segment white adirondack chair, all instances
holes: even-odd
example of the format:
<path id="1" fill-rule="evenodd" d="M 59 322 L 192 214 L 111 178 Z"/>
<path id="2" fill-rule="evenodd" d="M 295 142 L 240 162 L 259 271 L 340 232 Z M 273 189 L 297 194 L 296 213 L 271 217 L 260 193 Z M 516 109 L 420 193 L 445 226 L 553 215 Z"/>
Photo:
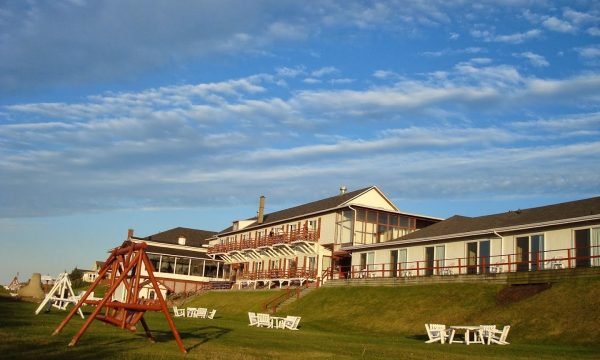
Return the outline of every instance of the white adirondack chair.
<path id="1" fill-rule="evenodd" d="M 490 332 L 496 330 L 496 325 L 480 325 L 480 329 L 478 330 L 477 335 L 478 336 L 480 341 L 484 344 L 489 342 Z"/>
<path id="2" fill-rule="evenodd" d="M 255 312 L 248 312 L 249 322 L 248 326 L 258 326 L 258 318 Z"/>
<path id="3" fill-rule="evenodd" d="M 491 330 L 489 333 L 488 341 L 488 345 L 492 343 L 498 344 L 501 345 L 505 345 L 509 344 L 506 340 L 508 334 L 510 329 L 510 325 L 506 325 L 502 330 Z"/>
<path id="4" fill-rule="evenodd" d="M 270 316 L 269 314 L 261 313 L 257 313 L 257 320 L 258 318 L 257 326 L 260 327 L 271 327 L 271 321 Z"/>
<path id="5" fill-rule="evenodd" d="M 446 328 L 446 326 L 442 324 L 425 324 L 426 331 L 429 338 L 426 342 L 427 343 L 439 342 L 443 344 L 445 343 L 446 339 L 452 339 L 454 335 L 454 330 L 450 328 Z"/>
<path id="6" fill-rule="evenodd" d="M 186 310 L 184 309 L 180 309 L 176 306 L 173 306 L 173 310 L 175 318 L 176 317 L 185 317 L 186 315 Z"/>
<path id="7" fill-rule="evenodd" d="M 287 316 L 284 322 L 284 328 L 292 330 L 298 330 L 298 325 L 301 319 L 301 317 L 295 316 Z"/>
<path id="8" fill-rule="evenodd" d="M 187 308 L 186 309 L 186 316 L 189 317 L 196 317 L 197 312 L 197 308 L 189 307 Z"/>
<path id="9" fill-rule="evenodd" d="M 206 318 L 208 310 L 207 308 L 197 308 L 197 311 L 195 317 L 198 318 Z"/>
<path id="10" fill-rule="evenodd" d="M 210 319 L 213 319 L 215 315 L 217 310 L 215 309 L 213 309 L 213 310 L 207 313 L 206 317 Z"/>

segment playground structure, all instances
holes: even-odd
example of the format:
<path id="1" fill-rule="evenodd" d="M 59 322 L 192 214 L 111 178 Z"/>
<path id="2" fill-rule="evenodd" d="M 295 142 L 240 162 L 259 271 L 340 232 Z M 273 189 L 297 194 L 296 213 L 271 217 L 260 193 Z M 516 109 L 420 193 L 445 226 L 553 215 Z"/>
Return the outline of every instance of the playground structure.
<path id="1" fill-rule="evenodd" d="M 81 297 L 76 296 L 72 288 L 71 282 L 67 273 L 60 273 L 51 290 L 46 295 L 46 296 L 35 312 L 36 315 L 40 313 L 43 308 L 48 304 L 48 311 L 52 306 L 61 310 L 65 310 L 69 304 L 77 304 Z M 82 311 L 79 307 L 78 312 L 81 318 L 85 318 Z"/>
<path id="2" fill-rule="evenodd" d="M 78 341 L 88 328 L 94 319 L 131 331 L 136 331 L 136 324 L 140 323 L 150 341 L 155 341 L 144 318 L 145 311 L 161 311 L 165 317 L 177 344 L 181 352 L 188 353 L 184 347 L 179 334 L 171 317 L 164 298 L 161 293 L 159 285 L 153 273 L 153 268 L 145 251 L 146 243 L 134 243 L 126 240 L 121 246 L 112 250 L 107 260 L 99 272 L 98 277 L 54 332 L 53 335 L 60 333 L 83 304 L 96 306 L 80 329 L 72 339 L 68 346 L 75 346 Z M 100 282 L 109 273 L 109 288 L 101 300 L 88 299 Z M 147 281 L 151 283 L 156 295 L 156 299 L 147 299 L 140 295 L 140 291 Z"/>

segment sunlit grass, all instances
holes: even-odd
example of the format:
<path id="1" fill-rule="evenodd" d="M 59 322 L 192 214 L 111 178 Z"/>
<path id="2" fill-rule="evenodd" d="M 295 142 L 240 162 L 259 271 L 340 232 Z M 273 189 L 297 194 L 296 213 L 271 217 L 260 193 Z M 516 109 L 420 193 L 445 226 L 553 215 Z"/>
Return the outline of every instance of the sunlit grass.
<path id="1" fill-rule="evenodd" d="M 260 311 L 263 303 L 279 295 L 280 291 L 223 291 L 209 292 L 186 302 L 185 306 L 214 308 L 218 309 L 216 319 L 173 318 L 187 350 L 188 355 L 180 354 L 162 313 L 149 313 L 145 316 L 157 342 L 150 343 L 140 331 L 132 333 L 95 321 L 74 348 L 66 346 L 84 322 L 75 316 L 61 334 L 50 336 L 67 314 L 54 309 L 49 313 L 34 314 L 37 304 L 15 301 L 0 296 L 0 358 L 7 359 L 37 358 L 42 359 L 190 359 L 419 359 L 441 358 L 446 359 L 545 359 L 598 358 L 600 354 L 598 322 L 600 314 L 600 279 L 583 279 L 554 285 L 551 289 L 519 302 L 505 306 L 496 305 L 496 294 L 502 288 L 498 285 L 446 284 L 408 287 L 336 288 L 319 288 L 286 308 L 280 309 L 279 315 L 292 314 L 302 316 L 299 331 L 248 327 L 247 311 Z M 512 324 L 508 346 L 425 344 L 424 322 L 438 322 L 448 324 Z"/>

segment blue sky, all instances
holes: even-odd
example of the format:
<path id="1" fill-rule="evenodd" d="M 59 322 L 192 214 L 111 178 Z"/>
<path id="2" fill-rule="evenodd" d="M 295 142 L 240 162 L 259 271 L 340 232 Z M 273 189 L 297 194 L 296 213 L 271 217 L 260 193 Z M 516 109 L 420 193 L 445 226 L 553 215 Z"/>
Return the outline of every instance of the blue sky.
<path id="1" fill-rule="evenodd" d="M 311 1 L 178 1 L 33 1 L 10 0 L 0 3 L 0 242 L 0 283 L 6 283 L 18 272 L 24 281 L 34 272 L 53 274 L 76 267 L 89 268 L 95 260 L 105 260 L 107 250 L 120 244 L 130 227 L 141 237 L 179 226 L 219 231 L 233 220 L 255 216 L 259 195 L 266 195 L 268 212 L 334 195 L 342 184 L 352 190 L 376 184 L 403 211 L 441 217 L 458 214 L 475 216 L 596 196 L 600 194 L 600 4 L 596 1 Z"/>

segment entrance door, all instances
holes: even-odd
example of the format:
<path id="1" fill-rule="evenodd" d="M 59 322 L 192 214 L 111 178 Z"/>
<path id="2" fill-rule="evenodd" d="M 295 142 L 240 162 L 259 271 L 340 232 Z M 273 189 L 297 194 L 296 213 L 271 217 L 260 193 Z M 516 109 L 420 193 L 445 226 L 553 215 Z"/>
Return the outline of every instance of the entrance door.
<path id="1" fill-rule="evenodd" d="M 484 241 L 480 241 L 479 243 L 480 273 L 489 273 L 490 263 L 489 265 L 490 259 L 490 242 L 491 241 L 488 240 Z"/>
<path id="2" fill-rule="evenodd" d="M 471 243 L 467 243 L 467 274 L 477 274 L 477 242 L 469 242 Z"/>
<path id="3" fill-rule="evenodd" d="M 525 272 L 529 270 L 529 236 L 525 237 L 517 237 L 516 242 L 516 250 L 517 272 Z"/>
<path id="4" fill-rule="evenodd" d="M 426 276 L 430 276 L 433 275 L 434 271 L 434 258 L 435 248 L 433 247 L 426 247 L 425 250 L 425 261 L 426 265 L 425 274 Z"/>
<path id="5" fill-rule="evenodd" d="M 397 277 L 398 275 L 398 250 L 392 250 L 390 253 L 390 276 L 393 277 Z"/>
<path id="6" fill-rule="evenodd" d="M 575 243 L 576 267 L 588 267 L 591 265 L 590 258 L 591 253 L 590 250 L 591 243 L 590 242 L 590 229 L 583 229 L 581 230 L 575 230 Z"/>

